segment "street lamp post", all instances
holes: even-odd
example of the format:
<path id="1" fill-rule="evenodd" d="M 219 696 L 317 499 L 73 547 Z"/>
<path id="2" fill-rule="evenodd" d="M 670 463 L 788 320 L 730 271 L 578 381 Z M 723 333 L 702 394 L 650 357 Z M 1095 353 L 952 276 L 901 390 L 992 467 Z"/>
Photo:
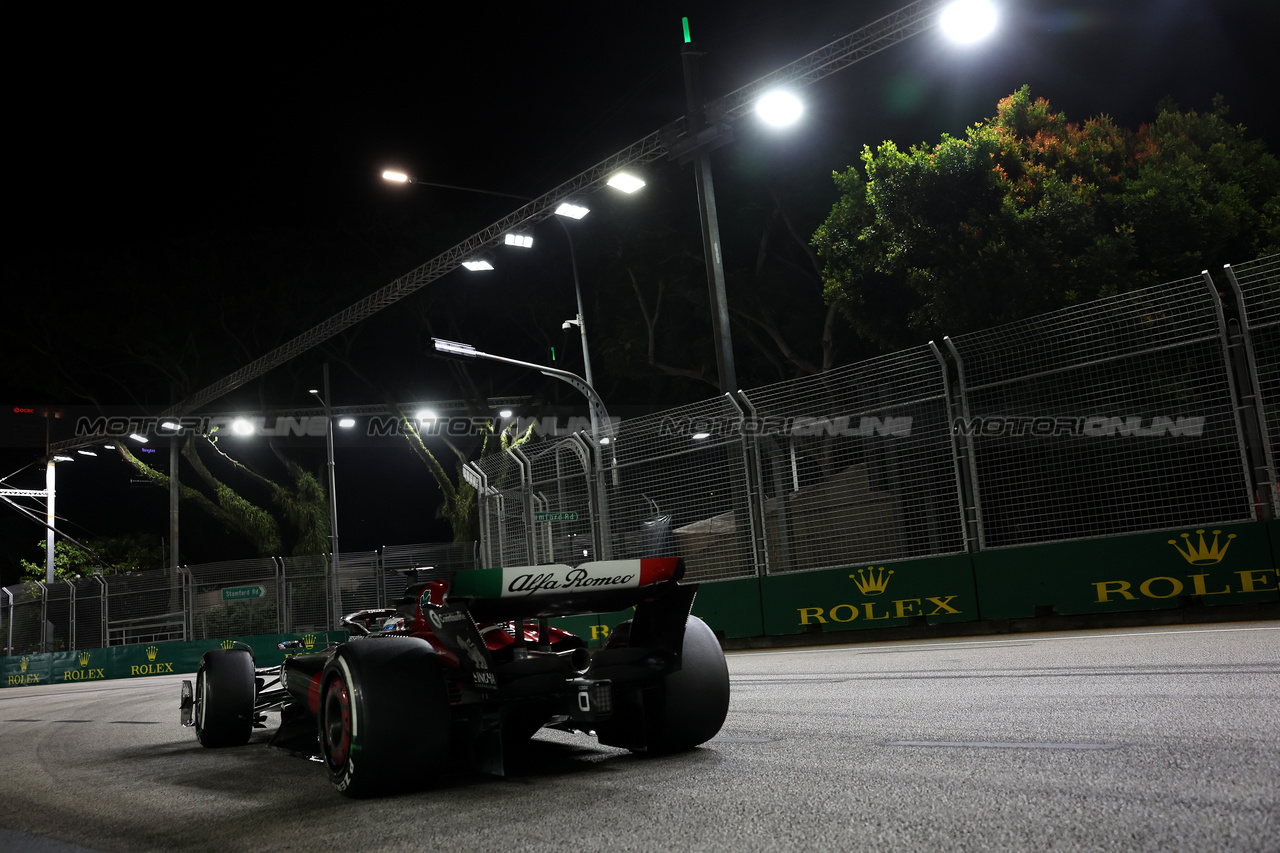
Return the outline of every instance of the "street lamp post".
<path id="1" fill-rule="evenodd" d="M 727 302 L 719 227 L 709 155 L 710 143 L 699 146 L 692 154 L 698 197 L 704 255 L 707 273 L 713 336 L 716 352 L 719 386 L 722 393 L 730 393 L 736 389 L 737 383 Z M 697 63 L 700 54 L 687 36 L 681 52 L 685 83 L 688 125 L 691 136 L 697 138 L 707 127 Z M 719 145 L 730 140 L 730 134 L 714 134 L 713 138 Z"/>
<path id="2" fill-rule="evenodd" d="M 339 543 L 337 519 L 334 438 L 334 427 L 330 404 L 329 365 L 327 361 L 323 365 L 323 397 L 317 389 L 311 389 L 309 393 L 318 398 L 324 407 L 326 422 L 326 437 L 331 531 L 330 535 L 331 545 L 332 575 L 336 580 L 339 564 Z"/>
<path id="3" fill-rule="evenodd" d="M 598 482 L 597 491 L 599 508 L 597 554 L 600 559 L 611 559 L 607 493 L 603 483 L 605 468 L 602 446 L 609 445 L 612 456 L 612 425 L 602 400 L 592 385 L 581 377 L 571 372 L 510 358 L 482 352 L 469 344 L 432 338 L 433 346 L 437 353 L 458 357 L 478 358 L 516 365 L 538 371 L 545 375 L 567 382 L 586 396 L 592 408 L 598 407 L 602 417 L 605 433 L 593 431 L 591 444 L 594 467 Z"/>

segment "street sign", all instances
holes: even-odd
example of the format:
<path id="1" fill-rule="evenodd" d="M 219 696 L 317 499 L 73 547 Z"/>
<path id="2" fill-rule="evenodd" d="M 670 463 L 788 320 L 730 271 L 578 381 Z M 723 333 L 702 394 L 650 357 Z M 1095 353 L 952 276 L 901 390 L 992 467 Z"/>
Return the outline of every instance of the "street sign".
<path id="1" fill-rule="evenodd" d="M 534 512 L 534 518 L 535 522 L 565 521 L 574 522 L 578 520 L 578 513 L 574 512 Z"/>
<path id="2" fill-rule="evenodd" d="M 262 585 L 250 585 L 252 586 L 231 587 L 222 589 L 222 598 L 224 601 L 232 601 L 263 598 L 266 593 L 266 588 Z"/>

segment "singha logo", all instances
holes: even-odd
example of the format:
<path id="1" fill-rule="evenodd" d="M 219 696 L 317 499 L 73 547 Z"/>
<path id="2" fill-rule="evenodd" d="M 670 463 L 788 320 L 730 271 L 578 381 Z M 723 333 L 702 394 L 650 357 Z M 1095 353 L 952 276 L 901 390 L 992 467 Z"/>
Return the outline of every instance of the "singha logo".
<path id="1" fill-rule="evenodd" d="M 460 646 L 470 659 L 474 668 L 478 670 L 488 670 L 488 665 L 485 657 L 483 654 L 473 642 L 464 637 L 460 637 L 458 641 Z"/>

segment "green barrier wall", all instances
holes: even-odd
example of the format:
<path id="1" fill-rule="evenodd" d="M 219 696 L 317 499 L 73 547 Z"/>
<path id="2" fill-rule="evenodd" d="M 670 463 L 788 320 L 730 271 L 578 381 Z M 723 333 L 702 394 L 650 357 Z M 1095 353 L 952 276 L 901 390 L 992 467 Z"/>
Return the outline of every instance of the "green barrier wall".
<path id="1" fill-rule="evenodd" d="M 814 633 L 992 619 L 1027 618 L 1051 612 L 1066 615 L 1168 609 L 1192 605 L 1221 605 L 1280 601 L 1280 521 L 1202 527 L 897 562 L 701 584 L 692 610 L 725 638 Z M 83 650 L 0 658 L 0 687 L 195 672 L 202 654 L 231 640 L 208 640 Z M 276 666 L 286 655 L 276 647 L 282 640 L 302 640 L 310 650 L 347 639 L 346 631 L 232 637 L 253 647 L 257 666 Z M 550 623 L 584 638 L 593 649 L 603 646 L 611 629 L 632 615 L 626 611 L 557 618 Z"/>
<path id="2" fill-rule="evenodd" d="M 1278 601 L 1276 577 L 1277 554 L 1273 547 L 1271 532 L 1280 530 L 1274 523 L 1253 523 L 1199 527 L 1171 531 L 981 552 L 973 555 L 982 618 L 991 619 L 1031 617 L 1051 607 L 1058 615 L 1168 609 L 1193 604 L 1215 605 Z"/>
<path id="3" fill-rule="evenodd" d="M 148 645 L 123 646 L 0 658 L 0 685 L 7 687 L 34 684 L 75 682 L 144 677 L 191 672 L 197 669 L 201 657 L 206 651 L 227 646 L 234 641 L 243 642 L 253 647 L 256 667 L 279 665 L 288 654 L 276 647 L 280 641 L 301 640 L 309 651 L 322 649 L 330 643 L 344 641 L 348 635 L 344 630 L 300 634 L 262 635 L 215 640 L 157 643 Z"/>
<path id="4" fill-rule="evenodd" d="M 905 626 L 910 624 L 970 621 L 979 618 L 978 598 L 969 554 L 765 577 L 761 584 L 764 634 L 779 635 Z"/>

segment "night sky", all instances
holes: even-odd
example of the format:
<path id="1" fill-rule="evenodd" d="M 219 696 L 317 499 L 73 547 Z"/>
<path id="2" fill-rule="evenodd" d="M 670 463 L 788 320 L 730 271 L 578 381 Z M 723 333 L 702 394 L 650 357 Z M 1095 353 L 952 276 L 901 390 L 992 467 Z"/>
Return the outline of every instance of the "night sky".
<path id="1" fill-rule="evenodd" d="M 55 328 L 53 347 L 81 347 L 96 326 L 153 304 L 187 306 L 205 355 L 201 388 L 279 342 L 239 341 L 201 323 L 213 305 L 274 316 L 283 340 L 307 330 L 294 297 L 334 313 L 516 208 L 520 202 L 385 185 L 376 175 L 394 165 L 424 180 L 537 196 L 683 113 L 681 62 L 681 16 L 689 16 L 708 97 L 725 93 L 901 6 L 901 1 L 789 2 L 646 3 L 582 12 L 580 4 L 471 5 L 434 13 L 425 4 L 397 7 L 208 8 L 199 20 L 115 5 L 57 14 L 48 6 L 14 29 L 8 59 L 9 225 L 4 258 L 8 323 L 1 355 L 30 351 L 29 332 L 36 323 Z M 1183 109 L 1208 110 L 1214 93 L 1225 95 L 1233 117 L 1280 154 L 1273 49 L 1280 5 L 1270 0 L 1004 0 L 1000 31 L 987 43 L 963 48 L 945 43 L 936 30 L 903 42 L 807 89 L 805 121 L 781 136 L 743 127 L 738 144 L 786 174 L 817 182 L 850 165 L 860 148 L 890 138 L 903 146 L 958 134 L 1024 83 L 1076 122 L 1104 112 L 1130 128 L 1153 118 L 1158 100 L 1171 95 Z M 428 520 L 434 487 L 427 479 L 383 489 L 373 461 L 341 467 L 340 502 L 352 549 L 441 538 L 441 526 Z M 118 494 L 84 474 L 66 476 L 59 504 L 82 534 L 102 534 L 127 523 L 102 510 L 104 500 L 165 530 L 165 496 L 135 489 Z M 521 343 L 485 322 L 484 299 L 528 299 L 520 281 L 495 277 L 479 301 L 428 321 L 494 351 L 537 360 L 541 345 Z M 423 362 L 396 384 L 396 392 L 416 399 L 460 396 L 437 362 Z M 9 512 L 0 514 L 3 571 L 43 535 L 39 528 Z M 28 372 L 4 371 L 5 407 L 88 401 L 52 398 Z M 224 241 L 255 244 L 251 263 L 203 265 L 200 250 Z M 150 393 L 132 394 L 126 373 L 98 386 L 98 402 L 167 404 Z M 563 343 L 558 321 L 573 314 L 571 292 L 548 296 L 547 336 Z M 261 304 L 263 275 L 297 280 L 290 298 Z M 422 224 L 411 239 L 383 240 L 380 230 Z M 7 449 L 4 475 L 30 461 L 31 453 Z M 43 478 L 32 468 L 8 484 L 39 488 Z M 474 287 L 458 271 L 432 288 Z M 191 563 L 228 555 L 212 545 Z M 294 393 L 269 405 L 308 405 Z M 817 221 L 837 198 L 815 200 Z M 360 365 L 368 374 L 391 369 L 375 360 Z M 521 393 L 519 376 L 499 390 Z M 693 180 L 686 175 L 688 204 L 694 210 Z"/>

